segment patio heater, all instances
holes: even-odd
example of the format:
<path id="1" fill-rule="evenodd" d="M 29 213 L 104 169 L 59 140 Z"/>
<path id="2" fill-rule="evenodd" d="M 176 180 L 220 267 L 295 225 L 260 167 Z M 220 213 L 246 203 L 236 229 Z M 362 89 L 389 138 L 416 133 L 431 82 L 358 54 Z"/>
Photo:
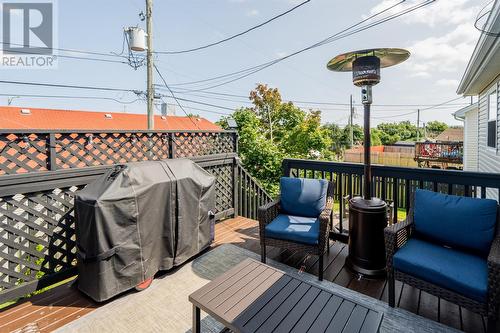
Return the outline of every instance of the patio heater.
<path id="1" fill-rule="evenodd" d="M 382 48 L 378 49 L 370 49 L 351 52 L 339 55 L 328 62 L 327 66 L 328 70 L 344 72 L 352 71 L 354 85 L 361 87 L 362 101 L 364 108 L 364 173 L 362 189 L 363 197 L 354 197 L 349 200 L 349 253 L 346 263 L 348 267 L 359 274 L 371 277 L 381 277 L 385 275 L 385 269 L 386 265 L 384 239 L 384 229 L 387 224 L 387 204 L 381 199 L 372 197 L 372 183 L 370 153 L 371 142 L 370 137 L 370 108 L 372 101 L 372 86 L 380 82 L 380 68 L 396 65 L 408 59 L 410 54 L 407 50 L 395 48 Z"/>

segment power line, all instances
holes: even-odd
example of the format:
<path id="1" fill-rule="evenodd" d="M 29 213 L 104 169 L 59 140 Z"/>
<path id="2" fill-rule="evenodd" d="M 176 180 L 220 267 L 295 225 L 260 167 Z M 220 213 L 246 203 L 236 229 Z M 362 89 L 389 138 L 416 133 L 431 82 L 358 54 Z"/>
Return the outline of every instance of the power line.
<path id="1" fill-rule="evenodd" d="M 433 106 L 418 110 L 413 111 L 411 112 L 400 114 L 387 116 L 373 117 L 371 118 L 378 119 L 384 119 L 398 117 L 414 114 L 422 111 L 428 110 L 435 109 L 446 104 L 453 102 L 460 99 L 465 98 L 461 96 L 460 97 L 454 98 L 450 100 L 437 104 L 433 105 Z"/>
<path id="2" fill-rule="evenodd" d="M 415 107 L 436 106 L 433 104 L 374 104 L 371 106 L 386 107 Z M 306 104 L 327 105 L 348 106 L 349 106 L 349 103 L 341 103 L 323 102 L 305 101 L 291 100 L 291 102 L 299 104 Z M 458 103 L 456 104 L 449 104 L 449 106 L 462 106 L 466 103 Z M 358 104 L 353 103 L 353 105 L 358 106 L 362 106 L 363 104 L 358 103 Z"/>
<path id="3" fill-rule="evenodd" d="M 191 93 L 180 93 L 173 90 L 175 94 L 180 94 L 190 96 L 198 97 L 203 99 L 216 100 L 232 102 L 237 103 L 248 104 L 252 104 L 248 97 L 244 99 L 247 99 L 245 100 L 237 99 L 233 99 L 221 97 L 217 97 L 207 96 Z M 163 86 L 160 86 L 156 85 L 156 88 L 161 89 L 167 89 Z"/>
<path id="4" fill-rule="evenodd" d="M 431 106 L 435 109 L 444 109 L 467 105 L 467 103 L 447 103 L 447 105 L 437 106 L 434 104 L 373 104 L 372 106 L 376 108 L 383 107 L 393 107 L 399 109 L 388 110 L 390 109 L 385 110 L 375 109 L 376 112 L 395 112 L 407 110 L 413 110 L 417 108 L 427 107 Z M 291 102 L 302 108 L 317 108 L 321 110 L 338 111 L 344 111 L 344 108 L 326 108 L 320 106 L 344 106 L 349 107 L 350 103 L 334 102 L 321 102 L 287 99 L 283 99 L 282 102 Z M 208 94 L 218 96 L 226 96 L 244 99 L 244 100 L 205 96 L 198 94 L 187 92 L 173 91 L 177 94 L 187 95 L 214 100 L 220 100 L 238 103 L 251 104 L 248 96 L 233 94 L 212 92 L 208 91 L 201 91 L 198 93 Z M 156 86 L 160 89 L 164 89 L 164 86 Z M 353 106 L 362 106 L 362 104 L 353 104 Z M 307 104 L 304 106 L 299 104 Z"/>
<path id="5" fill-rule="evenodd" d="M 204 112 L 211 113 L 219 115 L 229 116 L 232 114 L 228 113 L 220 112 L 212 110 L 210 110 L 188 106 L 185 105 L 184 108 L 193 110 L 200 111 Z"/>
<path id="6" fill-rule="evenodd" d="M 413 112 L 404 113 L 395 115 L 385 116 L 373 116 L 370 118 L 377 119 L 385 119 L 399 117 L 405 116 L 417 113 L 419 111 L 411 111 Z"/>
<path id="7" fill-rule="evenodd" d="M 136 90 L 128 89 L 106 87 L 88 86 L 67 85 L 33 82 L 7 81 L 5 80 L 0 80 L 0 83 L 10 84 L 25 85 L 44 86 L 62 88 L 68 88 L 92 90 L 110 91 L 131 92 L 140 95 L 142 92 Z M 137 100 L 126 102 L 120 101 L 112 98 L 104 97 L 65 96 L 59 95 L 31 95 L 23 94 L 27 97 L 41 97 L 64 98 L 94 98 L 114 100 L 120 103 L 130 104 L 136 102 Z M 233 111 L 236 110 L 233 108 L 207 103 L 191 99 L 176 97 L 170 90 L 171 96 L 166 96 L 174 99 L 193 103 L 217 108 Z M 421 109 L 421 111 L 443 108 L 448 104 L 452 102 L 464 98 L 462 97 L 458 97 L 453 99 Z M 386 116 L 388 117 L 396 117 L 415 113 L 418 111 L 411 111 L 413 112 L 396 115 Z M 344 109 L 330 109 L 324 108 L 321 110 L 344 111 Z M 0 94 L 2 96 L 11 96 L 13 95 L 22 96 L 18 94 Z M 394 110 L 377 110 L 377 112 L 392 111 L 396 111 Z M 160 74 L 159 70 L 156 67 L 156 71 Z M 161 76 L 162 80 L 165 79 Z"/>
<path id="8" fill-rule="evenodd" d="M 401 4 L 405 0 L 403 0 L 381 11 L 376 13 L 361 21 L 325 39 L 312 45 L 275 60 L 235 72 L 208 79 L 182 83 L 177 84 L 172 86 L 188 85 L 216 80 L 227 77 L 232 77 L 236 75 L 239 75 L 224 82 L 197 89 L 191 89 L 186 91 L 197 92 L 211 89 L 231 83 L 249 76 L 262 70 L 294 56 L 309 50 L 355 34 L 394 19 L 437 1 L 435 0 L 426 0 L 414 6 L 410 7 L 371 23 L 349 32 L 349 30 Z"/>
<path id="9" fill-rule="evenodd" d="M 17 97 L 40 98 L 50 98 L 73 99 L 88 99 L 97 100 L 95 99 L 104 100 L 108 100 L 116 102 L 122 104 L 132 104 L 143 100 L 139 98 L 132 100 L 128 101 L 124 101 L 114 98 L 109 97 L 89 96 L 81 96 L 59 95 L 50 95 L 28 94 L 14 94 L 0 93 L 0 96 L 11 97 L 9 96 Z M 210 110 L 198 108 L 190 106 L 184 106 L 185 108 L 221 115 L 230 115 L 230 113 L 227 113 Z M 194 103 L 202 104 L 218 108 L 227 109 L 234 111 L 233 109 L 226 108 L 226 107 L 203 103 L 191 100 L 185 100 Z M 171 96 L 165 96 L 163 97 L 174 98 Z"/>
<path id="10" fill-rule="evenodd" d="M 61 48 L 57 48 L 41 47 L 41 49 L 46 50 L 51 50 L 76 53 L 82 54 L 95 55 L 113 57 L 119 57 L 124 58 L 126 57 L 117 54 L 109 53 L 104 53 L 95 51 L 91 51 L 75 49 Z M 29 48 L 31 46 L 30 45 L 0 41 L 0 44 L 7 45 L 12 45 L 21 47 L 25 48 Z M 18 51 L 9 50 L 9 52 L 16 52 Z M 31 53 L 27 52 L 27 53 L 32 54 L 34 53 Z"/>
<path id="11" fill-rule="evenodd" d="M 110 97 L 87 96 L 80 96 L 58 95 L 50 95 L 28 94 L 14 94 L 0 93 L 0 96 L 13 97 L 17 97 L 40 98 L 47 98 L 74 99 L 90 99 L 94 100 L 96 99 L 113 101 L 122 104 L 132 104 L 138 101 L 142 100 L 139 98 L 133 100 L 127 101 L 122 101 L 118 99 Z"/>
<path id="12" fill-rule="evenodd" d="M 212 107 L 232 111 L 234 111 L 238 108 L 234 108 L 203 102 L 196 100 L 177 97 L 178 100 L 183 101 L 199 104 Z M 377 116 L 373 118 L 375 119 L 381 118 L 380 119 L 403 116 L 415 113 L 417 112 L 412 109 L 413 111 L 406 113 L 387 116 Z M 323 112 L 328 111 L 347 111 L 343 108 L 324 108 L 322 107 L 317 109 Z M 446 101 L 445 103 L 441 103 L 436 105 L 433 105 L 433 109 L 449 108 L 451 106 L 445 106 Z M 405 111 L 400 109 L 398 110 L 373 110 L 377 113 L 388 112 L 398 112 Z M 312 106 L 296 106 L 299 108 L 306 111 L 310 109 L 316 109 Z M 174 98 L 172 96 L 166 95 L 164 97 Z M 243 107 L 249 107 L 248 105 Z M 206 98 L 205 96 L 201 98 Z"/>
<path id="13" fill-rule="evenodd" d="M 172 96 L 172 97 L 176 102 L 177 104 L 185 114 L 198 129 L 201 130 L 197 123 L 193 120 L 191 116 L 186 112 L 184 108 L 179 101 L 168 85 L 165 79 L 162 74 L 156 66 L 156 65 L 153 64 L 153 66 L 156 72 L 157 72 L 164 84 L 170 92 Z"/>
<path id="14" fill-rule="evenodd" d="M 124 61 L 110 59 L 106 59 L 91 57 L 74 56 L 68 55 L 61 55 L 57 54 L 59 55 L 52 55 L 56 58 L 71 59 L 79 60 L 94 61 L 110 63 L 113 63 L 128 64 L 128 62 Z M 38 53 L 34 53 L 29 51 L 15 50 L 10 50 L 9 52 L 17 54 L 38 55 L 36 54 L 41 55 Z"/>
<path id="15" fill-rule="evenodd" d="M 211 43 L 201 46 L 183 50 L 175 51 L 157 51 L 154 53 L 161 54 L 167 54 L 171 55 L 176 54 L 180 54 L 193 52 L 201 50 L 218 45 L 236 38 L 246 34 L 263 26 L 271 22 L 292 12 L 302 6 L 310 2 L 312 0 L 306 0 L 291 8 L 286 11 L 274 16 L 267 20 L 259 24 L 245 30 L 241 32 L 220 40 L 216 42 Z"/>
<path id="16" fill-rule="evenodd" d="M 291 57 L 299 54 L 306 51 L 350 36 L 393 19 L 424 6 L 429 4 L 436 0 L 431 0 L 430 2 L 424 3 L 413 7 L 407 10 L 402 11 L 397 14 L 392 15 L 387 18 L 382 19 L 366 26 L 350 32 L 343 35 L 339 35 L 332 39 L 335 35 L 328 38 L 318 43 L 311 46 L 295 52 L 291 54 L 281 58 L 274 60 L 267 64 L 264 64 L 260 67 L 248 73 L 242 75 L 233 79 L 217 84 L 202 88 L 203 89 L 191 90 L 194 91 L 198 91 L 207 90 L 225 85 L 247 77 L 265 69 Z M 388 8 L 387 10 L 397 5 L 397 4 Z"/>
<path id="17" fill-rule="evenodd" d="M 421 109 L 419 110 L 422 111 L 433 109 L 438 107 L 455 101 L 461 99 L 465 98 L 461 96 L 460 97 L 454 98 L 445 102 L 434 105 L 433 106 Z"/>
<path id="18" fill-rule="evenodd" d="M 292 56 L 300 53 L 315 47 L 320 44 L 337 35 L 345 32 L 373 18 L 391 9 L 405 1 L 403 0 L 379 12 L 372 15 L 365 19 L 360 21 L 337 33 L 327 38 L 308 47 L 304 48 L 289 55 L 269 61 L 269 62 L 264 63 L 241 70 L 226 74 L 221 75 L 211 78 L 200 80 L 194 81 L 175 84 L 172 84 L 173 87 L 188 85 L 207 82 L 229 77 L 249 72 L 250 71 L 255 70 L 267 65 L 284 60 Z"/>
<path id="19" fill-rule="evenodd" d="M 321 102 L 300 100 L 290 99 L 283 99 L 284 102 L 290 102 L 298 104 L 315 104 L 322 105 L 345 106 L 349 106 L 349 103 L 339 102 Z M 372 106 L 379 107 L 430 107 L 428 106 L 436 107 L 436 104 L 372 104 Z M 211 91 L 199 91 L 198 93 L 221 96 L 234 97 L 240 98 L 248 100 L 250 96 L 246 95 L 242 95 L 226 93 Z M 174 90 L 175 93 L 196 96 L 200 96 L 201 95 L 196 95 L 190 92 L 176 91 Z M 449 106 L 462 106 L 469 103 L 445 103 Z M 361 106 L 364 104 L 357 103 L 359 104 L 353 103 L 353 105 L 357 106 Z M 159 88 L 163 88 L 160 85 Z"/>
<path id="20" fill-rule="evenodd" d="M 129 64 L 128 62 L 116 60 L 106 59 L 95 58 L 85 57 L 75 56 L 61 55 L 57 55 L 57 58 L 70 59 L 79 60 L 94 61 L 101 62 L 112 63 Z"/>
<path id="21" fill-rule="evenodd" d="M 21 85 L 42 86 L 46 87 L 63 88 L 78 89 L 93 90 L 110 91 L 131 92 L 137 95 L 143 94 L 143 92 L 138 90 L 118 88 L 105 87 L 87 86 L 72 85 L 47 83 L 33 82 L 12 81 L 6 80 L 0 80 L 0 83 L 8 84 Z"/>
<path id="22" fill-rule="evenodd" d="M 217 105 L 209 103 L 202 102 L 194 100 L 177 97 L 173 95 L 165 95 L 162 97 L 174 98 L 172 99 L 177 100 L 184 101 L 192 103 L 197 104 L 223 109 L 231 111 L 235 111 L 235 109 L 233 108 L 222 106 Z"/>
<path id="23" fill-rule="evenodd" d="M 401 108 L 397 109 L 376 109 L 372 110 L 373 112 L 380 113 L 392 113 L 397 112 L 408 111 L 413 110 L 414 111 L 417 109 L 413 108 Z M 297 107 L 311 109 L 316 109 L 322 111 L 349 111 L 349 107 L 343 108 L 327 108 L 323 107 L 303 106 L 299 106 Z M 456 110 L 456 107 L 442 106 L 440 107 L 436 107 L 432 109 L 436 109 L 443 110 L 448 110 L 452 109 Z"/>
<path id="24" fill-rule="evenodd" d="M 140 95 L 142 92 L 136 90 L 116 88 L 107 87 L 85 86 L 68 85 L 33 82 L 10 81 L 0 80 L 0 83 L 11 84 L 25 85 L 44 86 L 62 88 L 72 88 L 77 89 L 109 91 L 130 92 Z M 141 100 L 140 98 L 129 101 L 121 101 L 117 99 L 109 97 L 87 96 L 61 95 L 24 94 L 12 94 L 0 93 L 0 96 L 15 96 L 39 98 L 57 98 L 80 99 L 95 99 L 110 100 L 124 104 L 131 104 Z M 164 96 L 167 97 L 177 99 L 188 102 L 212 107 L 227 110 L 234 111 L 234 108 L 230 108 L 223 106 L 202 102 L 190 99 L 178 98 L 173 95 L 171 96 Z M 230 114 L 219 112 L 202 109 L 197 110 L 226 115 Z M 164 80 L 160 73 L 159 74 L 163 81 Z M 180 104 L 181 110 L 183 107 Z M 195 125 L 199 128 L 196 122 Z M 188 108 L 197 109 L 192 107 Z"/>
<path id="25" fill-rule="evenodd" d="M 486 24 L 488 24 L 489 15 L 492 11 L 495 5 L 495 4 L 491 5 L 494 1 L 496 0 L 492 0 L 487 3 L 483 7 L 480 11 L 476 17 L 474 24 L 474 27 L 483 34 L 487 36 L 497 38 L 495 37 L 500 37 L 500 32 L 494 32 L 486 30 Z M 486 22 L 484 22 L 482 27 L 479 27 L 478 24 L 481 19 L 488 15 Z M 485 11 L 485 9 L 491 4 L 490 9 Z"/>

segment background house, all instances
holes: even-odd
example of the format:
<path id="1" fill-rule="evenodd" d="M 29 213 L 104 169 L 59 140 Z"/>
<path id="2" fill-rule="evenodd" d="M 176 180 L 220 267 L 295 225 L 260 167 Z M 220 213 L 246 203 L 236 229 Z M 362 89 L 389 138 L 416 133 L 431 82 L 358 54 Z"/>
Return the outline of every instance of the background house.
<path id="1" fill-rule="evenodd" d="M 463 121 L 464 123 L 463 136 L 464 146 L 463 167 L 465 171 L 471 171 L 473 172 L 478 171 L 478 114 L 479 108 L 477 103 L 474 103 L 455 112 L 454 114 L 455 118 Z"/>
<path id="2" fill-rule="evenodd" d="M 446 129 L 437 136 L 436 136 L 434 140 L 438 142 L 463 142 L 464 134 L 464 128 L 462 127 L 454 127 L 452 128 L 448 128 Z"/>
<path id="3" fill-rule="evenodd" d="M 142 114 L 92 112 L 86 111 L 33 108 L 9 107 L 0 107 L 0 129 L 18 129 L 71 130 L 147 130 L 147 122 L 146 115 Z M 215 131 L 222 130 L 219 126 L 201 117 L 185 117 L 167 115 L 165 116 L 156 115 L 154 124 L 155 130 L 176 130 L 174 131 L 191 130 Z"/>
<path id="4" fill-rule="evenodd" d="M 473 128 L 466 138 L 466 146 L 474 150 L 474 144 L 477 144 L 477 171 L 483 172 L 500 173 L 500 158 L 499 149 L 500 145 L 499 128 L 499 99 L 500 77 L 500 40 L 499 36 L 500 30 L 500 2 L 496 1 L 483 28 L 483 32 L 480 37 L 456 93 L 468 96 L 478 96 L 477 136 L 473 137 Z M 472 112 L 469 119 L 471 128 L 475 126 L 473 109 L 464 113 Z M 495 198 L 499 195 L 492 190 L 486 194 Z"/>

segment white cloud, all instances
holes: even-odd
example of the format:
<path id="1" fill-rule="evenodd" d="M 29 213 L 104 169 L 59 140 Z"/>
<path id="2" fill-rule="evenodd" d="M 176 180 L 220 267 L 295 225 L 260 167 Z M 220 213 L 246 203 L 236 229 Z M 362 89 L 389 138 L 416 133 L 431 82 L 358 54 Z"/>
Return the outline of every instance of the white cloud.
<path id="1" fill-rule="evenodd" d="M 431 37 L 417 41 L 407 47 L 411 53 L 410 61 L 405 63 L 405 67 L 410 71 L 412 76 L 428 77 L 435 73 L 452 72 L 460 71 L 464 69 L 475 45 L 479 34 L 473 25 L 464 23 L 459 25 L 453 30 L 438 37 Z"/>
<path id="2" fill-rule="evenodd" d="M 455 79 L 446 79 L 442 78 L 444 79 L 440 79 L 435 82 L 436 85 L 446 87 L 457 87 L 459 83 L 459 81 Z"/>
<path id="3" fill-rule="evenodd" d="M 417 69 L 410 75 L 413 77 L 419 77 L 426 78 L 431 76 L 431 74 L 425 71 L 418 71 Z"/>
<path id="4" fill-rule="evenodd" d="M 405 16 L 404 22 L 409 24 L 414 23 L 421 23 L 433 27 L 437 25 L 454 25 L 461 24 L 465 22 L 472 22 L 481 8 L 480 6 L 470 6 L 470 0 L 440 0 L 418 9 Z M 401 1 L 402 0 L 383 0 L 369 11 L 371 15 L 381 11 Z M 393 14 L 422 2 L 417 0 L 409 0 L 393 8 L 384 15 Z"/>
<path id="5" fill-rule="evenodd" d="M 256 9 L 252 9 L 250 10 L 245 14 L 248 16 L 255 16 L 259 15 L 259 11 Z"/>
<path id="6" fill-rule="evenodd" d="M 434 75 L 440 75 L 447 73 L 461 72 L 467 63 L 479 36 L 478 32 L 474 27 L 474 20 L 480 9 L 472 0 L 440 0 L 407 14 L 401 22 L 403 24 L 421 24 L 432 28 L 432 36 L 411 42 L 407 47 L 411 53 L 410 59 L 403 64 L 412 77 L 430 78 Z M 419 0 L 407 0 L 380 16 L 383 17 L 411 7 L 423 1 Z M 370 10 L 369 14 L 374 14 L 402 1 L 399 0 L 383 0 Z M 452 81 L 439 81 L 440 85 L 451 85 Z"/>

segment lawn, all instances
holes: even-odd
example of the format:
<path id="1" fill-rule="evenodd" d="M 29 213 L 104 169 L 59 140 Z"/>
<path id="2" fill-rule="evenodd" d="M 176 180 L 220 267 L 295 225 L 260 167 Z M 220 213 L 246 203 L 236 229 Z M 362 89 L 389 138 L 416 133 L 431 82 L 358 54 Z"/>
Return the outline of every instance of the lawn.
<path id="1" fill-rule="evenodd" d="M 406 219 L 406 209 L 402 208 L 399 208 L 398 211 L 398 221 L 402 221 Z M 334 201 L 334 212 L 338 214 L 340 210 L 340 204 L 338 201 Z"/>

